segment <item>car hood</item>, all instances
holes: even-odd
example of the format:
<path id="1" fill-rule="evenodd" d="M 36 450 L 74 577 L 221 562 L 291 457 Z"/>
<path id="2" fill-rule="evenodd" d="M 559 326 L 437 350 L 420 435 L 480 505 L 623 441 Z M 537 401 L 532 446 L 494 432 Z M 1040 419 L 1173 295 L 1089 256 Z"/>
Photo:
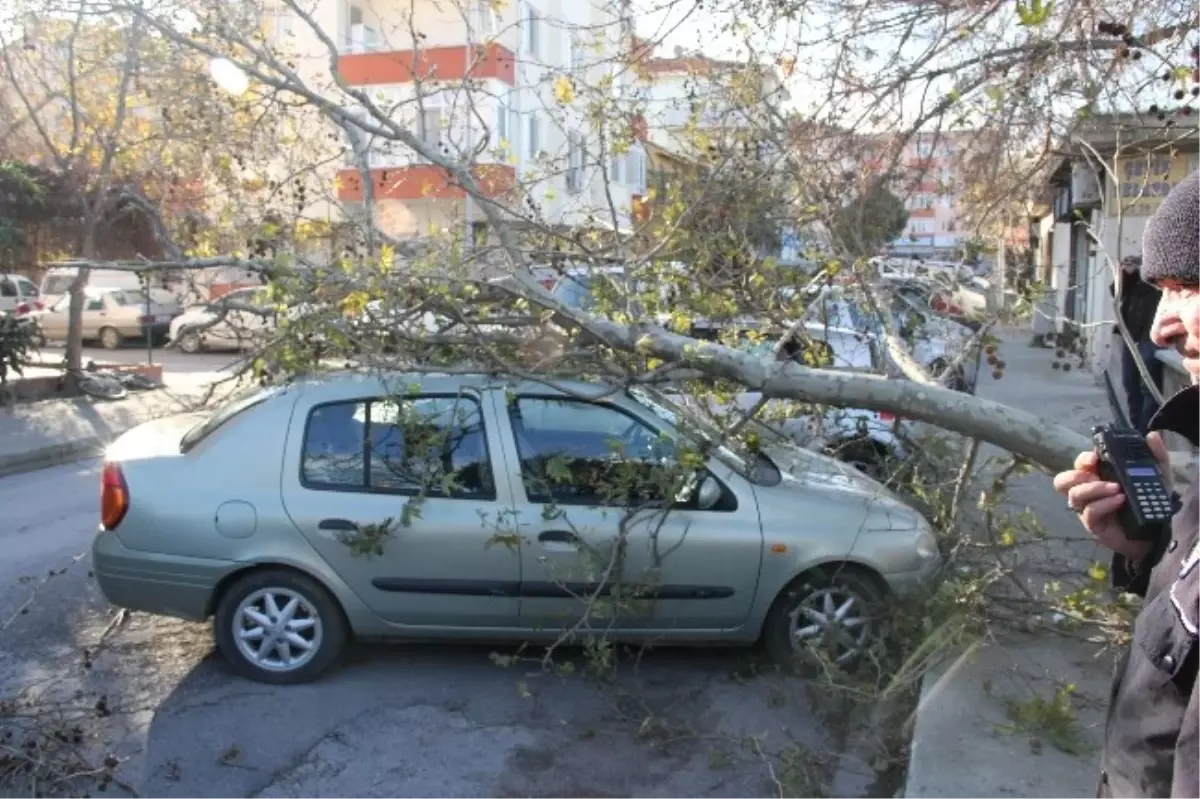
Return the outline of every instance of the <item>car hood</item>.
<path id="1" fill-rule="evenodd" d="M 805 494 L 817 493 L 836 496 L 846 501 L 879 504 L 892 507 L 906 514 L 916 513 L 887 487 L 860 472 L 852 466 L 840 462 L 828 456 L 798 447 L 778 445 L 764 448 L 763 452 L 775 462 L 782 474 L 782 482 L 773 490 L 794 493 L 798 498 Z"/>

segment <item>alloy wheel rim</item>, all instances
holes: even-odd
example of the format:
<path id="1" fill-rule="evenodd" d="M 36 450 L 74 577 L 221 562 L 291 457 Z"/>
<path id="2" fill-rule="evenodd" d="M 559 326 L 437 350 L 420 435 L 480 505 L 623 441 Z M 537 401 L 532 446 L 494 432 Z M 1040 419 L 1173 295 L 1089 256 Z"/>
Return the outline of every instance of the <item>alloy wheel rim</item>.
<path id="1" fill-rule="evenodd" d="M 863 599 L 856 593 L 843 587 L 832 586 L 815 590 L 803 599 L 789 616 L 791 644 L 794 650 L 803 651 L 811 647 L 831 652 L 835 663 L 843 665 L 857 657 L 865 650 L 872 630 L 872 622 Z"/>
<path id="2" fill-rule="evenodd" d="M 233 637 L 239 651 L 249 662 L 266 671 L 285 672 L 293 671 L 306 665 L 319 651 L 323 637 L 323 626 L 319 614 L 310 600 L 292 589 L 276 587 L 260 589 L 246 596 L 238 606 L 233 618 Z"/>

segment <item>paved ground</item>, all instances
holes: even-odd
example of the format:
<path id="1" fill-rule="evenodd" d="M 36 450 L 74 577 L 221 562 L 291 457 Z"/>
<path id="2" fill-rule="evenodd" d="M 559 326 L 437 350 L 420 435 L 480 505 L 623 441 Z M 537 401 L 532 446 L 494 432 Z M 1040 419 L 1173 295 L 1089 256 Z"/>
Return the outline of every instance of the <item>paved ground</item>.
<path id="1" fill-rule="evenodd" d="M 1024 796 L 1094 797 L 1114 652 L 1067 631 L 1045 616 L 1030 611 L 1026 619 L 1032 636 L 996 628 L 995 636 L 926 679 L 916 718 L 906 793 L 912 797 Z M 1008 332 L 1000 353 L 1007 365 L 1004 379 L 980 381 L 979 395 L 1023 409 L 1086 434 L 1094 424 L 1112 421 L 1106 394 L 1091 373 L 1053 369 L 1053 351 L 1030 348 L 1026 332 Z M 1014 514 L 1030 508 L 1040 520 L 1049 539 L 1040 543 L 1023 542 L 1007 560 L 1009 566 L 1021 561 L 1026 585 L 1036 597 L 1050 584 L 1061 583 L 1058 593 L 1089 582 L 1086 569 L 1095 562 L 1107 564 L 1110 554 L 1090 539 L 1052 487 L 1049 475 L 1037 472 L 1013 481 L 1002 512 Z M 1029 703 L 1035 696 L 1047 700 L 1068 686 L 1073 686 L 1070 721 L 1048 729 L 1035 729 L 1033 724 L 1012 724 L 1010 702 Z M 1078 751 L 1066 752 L 1052 743 L 1064 731 L 1078 742 Z M 1001 457 L 1002 452 L 983 446 L 981 459 Z M 995 469 L 986 469 L 978 486 L 985 487 Z"/>
<path id="2" fill-rule="evenodd" d="M 71 708 L 83 708 L 90 750 L 97 759 L 111 753 L 126 759 L 118 774 L 145 796 L 427 796 L 754 796 L 779 794 L 804 795 L 818 791 L 804 781 L 830 779 L 838 747 L 836 734 L 818 719 L 804 682 L 773 675 L 752 676 L 753 661 L 746 652 L 686 650 L 656 653 L 626 664 L 618 680 L 605 684 L 580 676 L 554 677 L 533 664 L 502 668 L 489 661 L 490 648 L 425 646 L 359 648 L 345 669 L 312 686 L 273 688 L 235 678 L 212 652 L 209 626 L 134 615 L 100 642 L 112 615 L 88 574 L 87 548 L 96 524 L 97 464 L 93 461 L 0 479 L 0 502 L 7 520 L 0 532 L 0 626 L 37 592 L 9 629 L 0 629 L 0 690 L 45 682 Z M 759 736 L 768 758 L 760 756 L 750 738 Z M 106 717 L 90 711 L 103 696 Z"/>
<path id="3" fill-rule="evenodd" d="M 149 361 L 164 366 L 164 371 L 177 374 L 196 373 L 214 373 L 229 368 L 239 360 L 238 353 L 208 352 L 191 355 L 176 350 L 157 347 L 148 352 L 144 346 L 130 344 L 116 350 L 108 350 L 101 348 L 85 347 L 83 351 L 83 361 L 94 360 L 98 362 L 136 363 L 141 364 Z M 47 360 L 61 358 L 63 353 L 63 347 L 51 343 L 42 349 L 42 355 Z"/>

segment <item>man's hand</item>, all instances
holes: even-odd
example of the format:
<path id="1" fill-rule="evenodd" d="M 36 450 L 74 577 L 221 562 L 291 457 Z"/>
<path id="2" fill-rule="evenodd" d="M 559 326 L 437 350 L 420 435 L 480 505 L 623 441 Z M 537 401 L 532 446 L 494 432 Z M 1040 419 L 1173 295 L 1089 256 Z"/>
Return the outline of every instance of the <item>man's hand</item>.
<path id="1" fill-rule="evenodd" d="M 1152 548 L 1151 542 L 1128 540 L 1117 518 L 1118 511 L 1125 501 L 1125 497 L 1118 483 L 1102 481 L 1098 474 L 1098 455 L 1093 451 L 1080 453 L 1074 464 L 1074 469 L 1059 473 L 1054 479 L 1054 489 L 1067 498 L 1069 506 L 1077 510 L 1082 524 L 1100 544 L 1136 562 L 1145 556 Z M 1147 436 L 1147 444 L 1157 461 L 1169 491 L 1171 487 L 1169 454 L 1159 433 L 1153 432 Z"/>

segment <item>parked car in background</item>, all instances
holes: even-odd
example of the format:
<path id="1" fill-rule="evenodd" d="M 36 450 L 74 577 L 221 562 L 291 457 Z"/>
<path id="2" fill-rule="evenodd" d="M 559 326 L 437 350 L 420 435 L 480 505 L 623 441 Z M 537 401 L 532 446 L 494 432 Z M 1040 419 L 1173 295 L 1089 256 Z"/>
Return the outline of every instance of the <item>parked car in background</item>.
<path id="1" fill-rule="evenodd" d="M 911 439 L 910 422 L 896 419 L 895 414 L 865 409 L 824 406 L 820 413 L 799 413 L 794 403 L 771 399 L 756 417 L 799 446 L 831 456 L 878 480 L 884 479 L 909 457 L 905 442 Z M 884 357 L 873 337 L 859 330 L 832 327 L 814 321 L 805 325 L 800 337 L 794 338 L 782 347 L 781 358 L 805 362 L 806 349 L 815 348 L 815 362 L 826 364 L 823 368 L 863 373 L 881 373 L 884 368 Z M 761 357 L 773 357 L 778 338 L 763 337 L 752 320 L 743 320 L 720 328 L 702 325 L 695 327 L 692 334 L 701 339 L 715 340 L 722 335 L 726 341 L 733 337 L 735 346 Z M 710 401 L 708 411 L 721 414 L 736 408 L 747 412 L 758 403 L 762 395 L 754 390 L 735 394 L 732 406 Z M 688 405 L 692 399 L 680 396 L 675 400 Z"/>
<path id="2" fill-rule="evenodd" d="M 85 286 L 109 289 L 123 289 L 131 291 L 145 291 L 147 281 L 143 279 L 143 275 L 133 271 L 114 269 L 90 269 Z M 78 267 L 52 267 L 45 272 L 42 278 L 40 289 L 47 307 L 53 305 L 68 293 L 71 284 L 78 274 Z M 187 290 L 181 281 L 165 281 L 162 276 L 156 275 L 149 278 L 149 293 L 152 300 L 162 305 L 183 307 L 182 299 Z"/>
<path id="3" fill-rule="evenodd" d="M 270 304 L 270 291 L 265 285 L 233 290 L 210 302 L 192 306 L 172 320 L 168 333 L 168 342 L 185 353 L 194 354 L 207 350 L 243 350 L 260 344 L 278 328 L 278 313 Z"/>
<path id="4" fill-rule="evenodd" d="M 770 655 L 787 663 L 810 644 L 822 646 L 842 665 L 860 658 L 878 631 L 882 607 L 935 577 L 941 563 L 937 543 L 927 520 L 881 485 L 828 458 L 777 442 L 752 456 L 717 445 L 715 431 L 658 392 L 573 382 L 558 388 L 486 375 L 340 374 L 247 393 L 208 415 L 162 419 L 135 428 L 109 446 L 102 472 L 101 529 L 92 546 L 96 580 L 110 602 L 134 610 L 198 620 L 214 617 L 215 643 L 238 674 L 268 683 L 311 681 L 335 663 L 350 637 L 554 641 L 568 629 L 634 640 L 750 643 L 762 638 Z M 622 612 L 587 623 L 592 597 L 642 591 Z M 594 558 L 622 547 L 620 577 L 600 581 Z M 684 468 L 678 455 L 709 441 L 714 446 L 707 461 Z M 630 473 L 646 477 L 627 491 L 604 490 Z M 667 503 L 671 512 L 628 514 L 644 502 Z"/>
<path id="5" fill-rule="evenodd" d="M 0 313 L 9 313 L 20 317 L 45 310 L 46 304 L 39 289 L 33 282 L 23 275 L 17 274 L 0 273 Z"/>
<path id="6" fill-rule="evenodd" d="M 887 307 L 896 330 L 909 333 L 908 341 L 913 358 L 933 375 L 943 375 L 943 384 L 956 390 L 973 393 L 977 382 L 982 349 L 972 328 L 941 316 L 893 294 L 894 301 Z M 837 328 L 865 331 L 877 339 L 884 333 L 881 320 L 863 306 L 849 286 L 835 284 L 810 286 L 806 318 Z M 880 284 L 890 294 L 895 281 Z M 893 373 L 897 372 L 893 361 L 885 370 Z M 891 361 L 885 348 L 881 347 L 884 357 Z"/>
<path id="7" fill-rule="evenodd" d="M 178 307 L 149 300 L 142 291 L 108 287 L 100 288 L 89 286 L 84 289 L 84 305 L 81 317 L 82 335 L 84 341 L 97 341 L 106 349 L 118 349 L 126 339 L 149 338 L 156 343 L 166 336 L 172 319 L 181 312 Z M 46 311 L 37 316 L 44 338 L 48 340 L 65 340 L 68 332 L 70 296 L 64 295 Z"/>

